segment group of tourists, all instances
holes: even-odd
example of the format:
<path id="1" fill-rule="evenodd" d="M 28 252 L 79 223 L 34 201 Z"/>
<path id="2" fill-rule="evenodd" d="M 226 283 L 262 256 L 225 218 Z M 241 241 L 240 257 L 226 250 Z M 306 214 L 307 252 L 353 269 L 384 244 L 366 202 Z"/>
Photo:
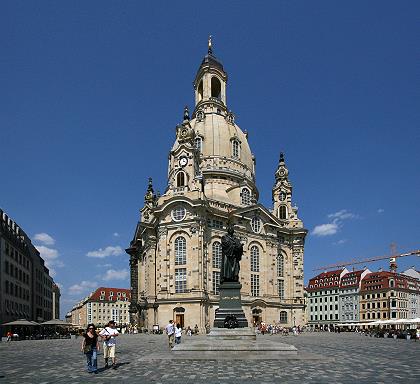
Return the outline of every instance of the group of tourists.
<path id="1" fill-rule="evenodd" d="M 266 324 L 265 322 L 261 322 L 261 323 L 255 325 L 256 332 L 262 335 L 268 334 L 270 335 L 274 335 L 278 334 L 287 336 L 291 333 L 296 336 L 303 332 L 303 329 L 298 325 L 299 326 L 294 326 L 290 328 L 288 327 L 284 327 L 277 324 Z"/>
<path id="2" fill-rule="evenodd" d="M 183 328 L 182 327 L 179 323 L 175 324 L 173 320 L 170 320 L 168 324 L 165 328 L 165 332 L 168 337 L 168 344 L 170 349 L 174 348 L 174 344 L 180 344 L 181 342 L 181 337 L 183 332 Z M 189 325 L 185 331 L 186 336 L 198 335 L 199 331 L 198 325 L 196 324 L 193 331 Z"/>
<path id="3" fill-rule="evenodd" d="M 110 367 L 109 361 L 111 358 L 112 364 L 112 368 L 116 370 L 116 357 L 115 359 L 116 337 L 120 334 L 115 328 L 116 324 L 112 320 L 108 322 L 107 326 L 98 333 L 94 324 L 89 324 L 86 331 L 83 335 L 83 339 L 81 347 L 81 351 L 85 354 L 87 362 L 87 372 L 96 374 L 98 373 L 97 362 L 97 354 L 100 349 L 99 337 L 103 342 L 103 353 L 105 361 L 105 369 Z"/>

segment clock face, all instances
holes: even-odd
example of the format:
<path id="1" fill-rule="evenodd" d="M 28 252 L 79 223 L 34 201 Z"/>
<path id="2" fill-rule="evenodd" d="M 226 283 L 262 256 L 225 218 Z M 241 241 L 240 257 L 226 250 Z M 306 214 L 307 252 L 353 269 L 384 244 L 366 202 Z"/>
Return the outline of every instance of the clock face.
<path id="1" fill-rule="evenodd" d="M 188 158 L 184 156 L 183 156 L 179 159 L 179 163 L 181 167 L 183 167 L 187 165 L 188 163 Z"/>

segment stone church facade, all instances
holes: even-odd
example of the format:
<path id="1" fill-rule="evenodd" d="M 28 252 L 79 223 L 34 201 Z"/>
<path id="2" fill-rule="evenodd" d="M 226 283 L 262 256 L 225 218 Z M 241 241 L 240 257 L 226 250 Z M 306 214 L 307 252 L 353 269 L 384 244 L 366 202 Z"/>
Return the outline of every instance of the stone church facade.
<path id="1" fill-rule="evenodd" d="M 248 134 L 240 129 L 226 103 L 226 87 L 228 78 L 221 62 L 214 56 L 210 42 L 208 53 L 204 58 L 194 79 L 195 107 L 192 114 L 185 108 L 183 120 L 176 128 L 176 138 L 168 158 L 168 183 L 164 195 L 156 195 L 150 178 L 139 221 L 127 252 L 130 256 L 132 322 L 151 330 L 158 324 L 161 328 L 171 319 L 185 326 L 198 327 L 202 331 L 213 324 L 215 311 L 218 307 L 221 258 L 221 237 L 225 234 L 228 222 L 234 223 L 235 233 L 244 245 L 244 253 L 240 265 L 240 276 L 242 303 L 249 325 L 260 322 L 279 323 L 285 326 L 301 325 L 305 323 L 304 287 L 303 278 L 304 242 L 307 232 L 298 216 L 297 207 L 292 205 L 292 187 L 283 154 L 281 154 L 272 191 L 273 206 L 271 210 L 260 204 L 255 175 L 255 160 L 248 143 Z"/>

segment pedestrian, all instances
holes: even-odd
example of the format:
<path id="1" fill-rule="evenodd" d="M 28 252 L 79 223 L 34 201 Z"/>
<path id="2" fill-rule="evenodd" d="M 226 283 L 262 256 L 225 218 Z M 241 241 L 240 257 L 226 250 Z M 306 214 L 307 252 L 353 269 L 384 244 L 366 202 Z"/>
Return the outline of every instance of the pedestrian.
<path id="1" fill-rule="evenodd" d="M 186 333 L 188 336 L 192 336 L 192 330 L 190 326 L 188 326 L 186 332 Z"/>
<path id="2" fill-rule="evenodd" d="M 116 370 L 116 359 L 115 355 L 116 343 L 116 338 L 119 334 L 115 327 L 115 321 L 111 320 L 108 324 L 99 334 L 104 341 L 104 350 L 105 368 L 110 367 L 108 362 L 111 357 L 112 363 L 112 368 Z"/>
<path id="3" fill-rule="evenodd" d="M 180 344 L 181 342 L 182 329 L 179 323 L 178 323 L 175 328 L 175 344 Z"/>
<path id="4" fill-rule="evenodd" d="M 82 352 L 85 354 L 87 362 L 87 369 L 89 373 L 98 373 L 97 368 L 97 354 L 99 350 L 99 346 L 98 337 L 95 326 L 94 324 L 89 324 L 86 330 L 86 333 L 83 334 L 83 340 L 81 348 Z"/>
<path id="5" fill-rule="evenodd" d="M 172 350 L 174 342 L 175 328 L 173 322 L 173 320 L 170 320 L 168 324 L 165 328 L 165 331 L 168 337 L 168 340 L 169 346 Z"/>
<path id="6" fill-rule="evenodd" d="M 198 325 L 196 324 L 194 328 L 194 334 L 197 335 L 198 335 L 199 331 Z"/>
<path id="7" fill-rule="evenodd" d="M 9 342 L 12 340 L 13 333 L 9 330 L 6 335 L 7 336 L 6 341 Z"/>

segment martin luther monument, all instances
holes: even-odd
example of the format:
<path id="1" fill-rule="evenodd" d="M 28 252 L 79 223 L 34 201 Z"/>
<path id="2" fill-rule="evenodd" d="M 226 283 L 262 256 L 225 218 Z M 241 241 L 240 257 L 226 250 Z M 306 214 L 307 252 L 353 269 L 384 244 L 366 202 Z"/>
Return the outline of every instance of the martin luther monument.
<path id="1" fill-rule="evenodd" d="M 235 237 L 233 224 L 228 224 L 227 234 L 221 238 L 222 254 L 222 264 L 220 282 L 220 298 L 219 307 L 216 311 L 215 316 L 214 327 L 219 328 L 243 328 L 248 327 L 248 323 L 242 308 L 240 291 L 242 286 L 239 282 L 240 261 L 243 254 L 243 246 L 237 237 Z"/>

